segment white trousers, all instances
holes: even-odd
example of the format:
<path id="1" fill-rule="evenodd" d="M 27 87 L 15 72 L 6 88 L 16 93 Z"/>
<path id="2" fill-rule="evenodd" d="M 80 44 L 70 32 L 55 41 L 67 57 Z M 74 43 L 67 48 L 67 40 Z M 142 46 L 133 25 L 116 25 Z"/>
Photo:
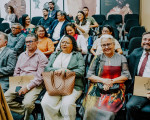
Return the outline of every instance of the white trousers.
<path id="1" fill-rule="evenodd" d="M 76 105 L 75 103 L 78 98 L 79 98 L 82 93 L 82 91 L 77 91 L 74 89 L 72 93 L 73 94 L 71 94 L 67 96 L 51 96 L 46 92 L 41 102 L 41 103 L 43 110 L 45 118 L 45 120 L 75 120 L 76 116 Z"/>

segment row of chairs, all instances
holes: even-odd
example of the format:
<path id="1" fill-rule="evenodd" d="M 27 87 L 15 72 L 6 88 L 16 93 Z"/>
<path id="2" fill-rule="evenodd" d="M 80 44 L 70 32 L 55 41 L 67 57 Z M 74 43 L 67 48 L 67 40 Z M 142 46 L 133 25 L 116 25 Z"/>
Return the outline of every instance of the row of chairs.
<path id="1" fill-rule="evenodd" d="M 116 23 L 114 24 L 122 24 L 123 23 L 122 16 L 123 15 L 118 14 L 113 14 L 108 16 L 108 20 L 109 20 L 113 21 L 112 20 Z M 100 15 L 93 15 L 92 17 L 96 20 L 99 25 L 102 25 L 105 20 L 106 20 L 106 16 L 102 14 Z M 128 22 L 127 21 L 127 20 L 132 19 L 140 20 L 139 19 L 139 15 L 137 14 L 126 14 L 124 17 L 124 23 Z"/>

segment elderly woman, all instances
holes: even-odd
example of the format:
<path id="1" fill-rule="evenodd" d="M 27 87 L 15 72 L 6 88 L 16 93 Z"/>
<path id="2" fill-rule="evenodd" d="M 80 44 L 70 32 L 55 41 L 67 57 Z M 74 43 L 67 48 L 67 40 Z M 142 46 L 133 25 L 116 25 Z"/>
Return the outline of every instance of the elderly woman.
<path id="1" fill-rule="evenodd" d="M 115 53 L 115 41 L 112 35 L 102 35 L 101 38 L 101 45 L 103 52 L 101 55 L 95 56 L 95 57 L 91 63 L 87 76 L 88 78 L 91 82 L 86 98 L 84 100 L 83 104 L 84 110 L 88 110 L 93 107 L 99 109 L 101 112 L 101 110 L 113 112 L 115 113 L 119 111 L 123 105 L 123 104 L 125 100 L 125 87 L 124 82 L 129 79 L 130 75 L 129 70 L 128 72 L 128 67 L 126 58 L 124 56 L 117 53 Z"/>
<path id="2" fill-rule="evenodd" d="M 92 47 L 90 51 L 93 55 L 98 55 L 102 53 L 103 53 L 103 51 L 100 42 L 101 44 L 100 40 L 102 38 L 100 38 L 96 40 L 95 40 Z M 113 27 L 109 25 L 104 25 L 101 32 L 103 36 L 105 34 L 112 35 L 114 37 L 115 36 L 114 33 Z M 122 54 L 123 54 L 123 52 L 119 43 L 115 38 L 115 48 L 114 48 L 117 53 Z"/>
<path id="3" fill-rule="evenodd" d="M 79 35 L 76 29 L 76 26 L 72 23 L 68 23 L 65 28 L 65 33 L 66 35 L 70 35 L 74 37 L 77 43 L 78 48 L 79 52 L 80 50 L 82 54 L 87 54 L 88 51 L 87 48 L 86 40 L 83 35 Z M 64 36 L 63 36 L 58 45 L 56 49 L 57 50 L 61 49 L 60 48 L 60 46 L 61 40 L 62 40 Z"/>
<path id="4" fill-rule="evenodd" d="M 37 34 L 38 38 L 38 46 L 37 46 L 39 50 L 41 50 L 47 57 L 48 59 L 50 55 L 54 52 L 54 48 L 55 48 L 53 43 L 51 39 L 49 38 L 48 37 L 47 31 L 46 30 L 43 26 L 39 25 L 35 28 L 35 33 Z"/>
<path id="5" fill-rule="evenodd" d="M 41 102 L 44 113 L 45 119 L 48 120 L 57 120 L 61 119 L 68 120 L 75 120 L 76 116 L 76 105 L 75 103 L 76 101 L 80 96 L 82 92 L 83 86 L 82 79 L 84 75 L 85 65 L 84 60 L 80 52 L 77 51 L 77 45 L 75 40 L 74 37 L 73 37 L 69 35 L 65 35 L 61 42 L 61 51 L 57 52 L 54 53 L 50 56 L 48 65 L 46 66 L 45 71 L 55 71 L 55 73 L 61 73 L 64 69 L 67 71 L 74 71 L 76 75 L 75 81 L 75 85 L 72 94 L 65 96 L 50 96 L 46 91 L 46 93 L 43 98 L 42 102 Z"/>

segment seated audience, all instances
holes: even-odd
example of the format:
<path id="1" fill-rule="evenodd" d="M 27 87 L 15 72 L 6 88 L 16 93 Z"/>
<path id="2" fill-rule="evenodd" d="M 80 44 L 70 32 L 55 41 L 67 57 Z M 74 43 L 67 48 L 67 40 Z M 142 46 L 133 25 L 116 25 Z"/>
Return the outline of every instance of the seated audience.
<path id="1" fill-rule="evenodd" d="M 39 27 L 38 25 L 35 29 L 35 33 L 37 34 L 38 39 L 38 43 L 37 48 L 43 52 L 47 57 L 48 59 L 49 57 L 54 51 L 54 45 L 51 39 L 48 38 L 48 35 L 45 28 L 44 27 L 39 25 Z"/>
<path id="2" fill-rule="evenodd" d="M 150 53 L 150 32 L 145 32 L 144 34 L 143 32 L 141 47 L 136 49 L 130 54 L 128 58 L 129 70 L 131 74 L 132 80 L 134 84 L 134 82 L 135 76 L 148 77 L 149 79 L 150 75 Z M 126 116 L 127 120 L 135 120 L 140 119 L 142 120 L 142 118 L 137 118 L 138 115 L 137 114 L 145 105 L 149 104 L 150 100 L 150 92 L 147 93 L 147 98 L 145 97 L 135 96 L 133 95 L 129 100 L 126 105 L 127 113 L 128 114 Z M 132 85 L 132 91 L 133 89 L 133 84 Z"/>
<path id="3" fill-rule="evenodd" d="M 48 16 L 54 19 L 56 19 L 57 13 L 57 11 L 55 9 L 55 4 L 52 0 L 50 3 L 49 1 L 49 8 L 48 13 L 49 11 Z"/>
<path id="4" fill-rule="evenodd" d="M 65 27 L 68 22 L 66 20 L 66 13 L 62 11 L 58 11 L 57 14 L 57 20 L 53 21 L 53 22 L 50 27 L 48 31 L 48 34 L 50 34 L 50 38 L 51 38 L 55 46 L 57 46 L 58 43 L 61 38 L 64 34 Z"/>
<path id="5" fill-rule="evenodd" d="M 49 27 L 53 21 L 55 19 L 52 19 L 52 18 L 48 16 L 48 9 L 44 8 L 43 9 L 43 18 L 40 19 L 37 25 L 41 25 L 45 27 L 44 28 L 48 31 Z"/>
<path id="6" fill-rule="evenodd" d="M 22 27 L 20 23 L 13 23 L 11 29 L 12 32 L 8 35 L 8 40 L 7 47 L 11 48 L 12 50 L 16 51 L 17 55 L 20 55 L 24 50 L 25 41 L 25 37 L 26 36 L 22 35 L 21 31 Z"/>
<path id="7" fill-rule="evenodd" d="M 48 60 L 44 54 L 38 49 L 37 50 L 38 39 L 36 35 L 32 33 L 27 35 L 25 43 L 26 41 L 27 50 L 20 55 L 17 62 L 14 73 L 14 76 L 20 76 L 29 75 L 33 75 L 34 77 L 34 79 L 30 81 L 30 83 L 26 86 L 22 86 L 22 87 L 19 91 L 19 93 L 13 93 L 9 90 L 5 92 L 5 97 L 8 104 L 10 108 L 10 110 L 23 116 L 24 116 L 24 120 L 29 120 L 29 117 L 33 110 L 35 106 L 35 104 L 34 103 L 41 91 L 43 87 L 43 80 L 41 75 L 44 70 L 45 67 L 48 62 Z M 24 99 L 23 99 L 22 103 L 17 102 L 14 100 L 18 94 L 20 95 L 24 95 Z"/>
<path id="8" fill-rule="evenodd" d="M 14 8 L 12 6 L 8 6 L 7 13 L 6 17 L 5 18 L 2 22 L 3 23 L 7 22 L 8 23 L 11 25 L 11 23 L 14 23 L 18 21 L 16 21 L 17 17 L 14 12 Z"/>
<path id="9" fill-rule="evenodd" d="M 35 27 L 32 23 L 31 25 L 31 19 L 30 21 L 29 15 L 25 14 L 23 15 L 22 16 L 22 20 L 23 30 L 21 31 L 24 36 L 26 37 L 28 34 L 36 32 L 35 31 Z"/>
<path id="10" fill-rule="evenodd" d="M 88 78 L 91 82 L 90 86 L 88 90 L 87 96 L 85 98 L 83 102 L 83 106 L 85 113 L 86 111 L 88 116 L 88 110 L 90 111 L 90 109 L 95 108 L 99 109 L 95 115 L 101 114 L 100 118 L 99 119 L 103 118 L 105 111 L 116 113 L 121 109 L 125 100 L 125 87 L 124 82 L 130 78 L 130 74 L 128 70 L 128 67 L 126 58 L 124 56 L 114 52 L 115 46 L 115 41 L 112 35 L 102 35 L 101 38 L 101 45 L 103 52 L 101 55 L 96 55 L 91 63 L 87 76 Z M 118 87 L 115 87 L 115 85 L 118 85 Z M 85 120 L 87 116 L 84 116 L 85 118 Z M 113 87 L 114 89 L 111 88 Z M 104 110 L 104 114 L 103 112 Z"/>
<path id="11" fill-rule="evenodd" d="M 83 7 L 83 11 L 85 15 L 86 19 L 90 24 L 91 25 L 88 27 L 93 28 L 99 27 L 98 23 L 97 23 L 93 17 L 89 16 L 89 8 L 87 7 Z"/>
<path id="12" fill-rule="evenodd" d="M 78 11 L 77 17 L 76 18 L 75 25 L 77 29 L 77 30 L 79 33 L 80 34 L 84 36 L 86 40 L 88 40 L 89 34 L 88 35 L 90 27 L 90 23 L 86 20 L 86 17 L 83 11 Z M 88 45 L 88 42 L 87 43 Z"/>
<path id="13" fill-rule="evenodd" d="M 0 32 L 0 83 L 2 88 L 4 92 L 9 88 L 9 76 L 11 76 L 13 74 L 17 60 L 17 58 L 16 53 L 12 50 L 10 48 L 6 47 L 8 39 L 8 36 L 4 33 Z"/>
<path id="14" fill-rule="evenodd" d="M 98 55 L 102 53 L 103 53 L 102 46 L 101 48 L 101 44 L 100 40 L 101 42 L 101 37 L 99 38 L 98 39 L 94 41 L 93 45 L 90 51 L 93 55 Z M 108 25 L 104 25 L 102 29 L 102 35 L 107 34 L 112 35 L 114 38 L 114 32 L 112 27 Z M 115 38 L 115 51 L 120 54 L 123 54 L 123 52 L 119 43 Z"/>
<path id="15" fill-rule="evenodd" d="M 61 119 L 70 120 L 75 120 L 76 116 L 76 105 L 75 103 L 82 93 L 83 88 L 83 84 L 82 80 L 84 75 L 85 67 L 84 59 L 83 58 L 80 52 L 77 51 L 77 45 L 75 40 L 74 37 L 73 37 L 69 35 L 65 35 L 61 42 L 61 51 L 57 52 L 54 53 L 50 56 L 48 65 L 46 66 L 45 71 L 54 71 L 58 73 L 58 74 L 62 72 L 62 70 L 70 71 L 74 71 L 76 75 L 74 88 L 72 94 L 65 96 L 51 96 L 46 92 L 41 102 L 42 106 L 44 112 L 45 120 L 59 120 L 61 117 Z"/>
<path id="16" fill-rule="evenodd" d="M 82 54 L 87 54 L 88 50 L 87 49 L 86 41 L 83 35 L 78 35 L 78 33 L 74 24 L 72 23 L 68 23 L 65 28 L 65 33 L 66 35 L 70 35 L 74 37 L 77 43 L 78 49 L 79 52 L 80 50 Z M 58 45 L 56 49 L 59 50 L 60 49 L 60 45 L 61 41 L 62 40 L 64 36 L 63 36 Z"/>

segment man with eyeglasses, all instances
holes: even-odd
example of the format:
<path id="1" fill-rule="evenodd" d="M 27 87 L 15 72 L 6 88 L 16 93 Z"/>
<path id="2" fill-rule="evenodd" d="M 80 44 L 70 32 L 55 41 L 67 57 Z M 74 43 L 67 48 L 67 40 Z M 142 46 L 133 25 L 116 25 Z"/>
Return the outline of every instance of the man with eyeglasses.
<path id="1" fill-rule="evenodd" d="M 4 33 L 0 32 L 0 83 L 2 88 L 5 93 L 6 89 L 7 91 L 9 87 L 9 76 L 11 76 L 13 74 L 17 60 L 17 56 L 15 52 L 9 48 L 7 47 L 6 47 L 8 39 L 8 36 Z"/>
<path id="2" fill-rule="evenodd" d="M 26 42 L 25 40 L 27 50 L 20 55 L 18 59 L 14 73 L 14 76 L 20 76 L 29 75 L 33 75 L 34 77 L 34 79 L 30 81 L 30 83 L 26 86 L 22 86 L 22 88 L 18 91 L 19 95 L 24 95 L 24 99 L 23 99 L 22 103 L 20 103 L 13 100 L 17 97 L 17 93 L 12 93 L 8 90 L 7 92 L 6 90 L 5 97 L 7 102 L 10 108 L 10 110 L 23 116 L 24 116 L 24 120 L 29 120 L 29 117 L 33 110 L 35 106 L 34 103 L 41 91 L 43 87 L 42 82 L 43 84 L 42 72 L 43 72 L 45 67 L 48 62 L 48 60 L 46 56 L 37 48 L 38 40 L 37 36 L 36 35 L 32 33 L 33 34 L 28 34 L 27 38 L 26 36 Z"/>
<path id="3" fill-rule="evenodd" d="M 24 51 L 25 40 L 25 36 L 21 33 L 21 29 L 22 27 L 20 23 L 14 23 L 13 25 L 12 23 L 11 30 L 12 31 L 8 36 L 8 40 L 7 47 L 8 47 L 13 50 L 16 51 L 18 56 Z"/>

